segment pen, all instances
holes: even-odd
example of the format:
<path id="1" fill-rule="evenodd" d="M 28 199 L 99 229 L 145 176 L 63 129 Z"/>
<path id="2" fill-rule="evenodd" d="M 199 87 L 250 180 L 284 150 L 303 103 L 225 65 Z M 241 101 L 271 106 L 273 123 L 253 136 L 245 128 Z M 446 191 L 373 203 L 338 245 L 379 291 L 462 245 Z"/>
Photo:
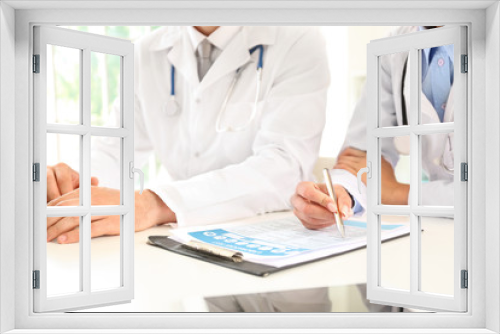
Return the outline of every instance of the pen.
<path id="1" fill-rule="evenodd" d="M 323 173 L 327 189 L 330 196 L 332 198 L 335 203 L 337 207 L 337 213 L 334 213 L 335 218 L 337 227 L 342 237 L 345 238 L 344 224 L 342 219 L 340 213 L 339 214 L 338 202 L 333 186 L 329 171 L 326 167 L 324 170 L 323 168 Z"/>

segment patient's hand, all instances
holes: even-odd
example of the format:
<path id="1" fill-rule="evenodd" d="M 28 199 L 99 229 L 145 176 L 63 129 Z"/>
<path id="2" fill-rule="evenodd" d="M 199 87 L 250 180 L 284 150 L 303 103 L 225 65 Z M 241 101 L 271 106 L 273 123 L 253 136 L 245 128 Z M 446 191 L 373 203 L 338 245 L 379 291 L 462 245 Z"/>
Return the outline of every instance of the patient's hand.
<path id="1" fill-rule="evenodd" d="M 392 166 L 384 157 L 381 157 L 381 203 L 385 205 L 408 205 L 409 185 L 398 181 Z M 355 176 L 357 176 L 358 171 L 362 168 L 366 167 L 366 152 L 352 148 L 346 148 L 339 156 L 336 164 L 334 168 L 347 170 Z M 362 176 L 363 183 L 367 183 L 366 174 L 365 172 Z"/>
<path id="2" fill-rule="evenodd" d="M 51 201 L 56 199 L 62 195 L 69 193 L 79 188 L 79 173 L 64 163 L 59 163 L 53 166 L 47 166 L 47 203 Z M 91 177 L 91 186 L 98 186 L 98 179 L 95 177 Z"/>
<path id="3" fill-rule="evenodd" d="M 297 185 L 296 193 L 292 196 L 291 201 L 294 208 L 294 213 L 306 228 L 311 229 L 320 229 L 335 224 L 334 214 L 338 210 L 337 206 L 328 194 L 325 184 L 318 184 L 311 182 L 302 182 Z M 340 208 L 340 213 L 343 218 L 348 218 L 353 215 L 351 208 L 353 203 L 350 196 L 343 186 L 334 185 L 334 190 L 338 200 L 338 205 Z"/>
<path id="4" fill-rule="evenodd" d="M 159 224 L 176 221 L 176 216 L 155 193 L 149 190 L 145 190 L 142 195 L 135 191 L 135 231 L 141 231 Z M 79 241 L 79 217 L 49 217 L 47 220 L 47 242 L 56 239 L 58 243 L 75 243 Z M 91 237 L 120 235 L 120 215 L 113 216 L 92 216 L 91 229 Z M 116 189 L 101 187 L 91 187 L 91 205 L 120 205 L 120 192 Z M 79 189 L 76 189 L 48 203 L 48 206 L 79 206 Z"/>
<path id="5" fill-rule="evenodd" d="M 347 171 L 356 176 L 359 170 L 367 166 L 366 159 L 367 155 L 366 151 L 362 151 L 349 147 L 342 151 L 339 155 L 334 169 L 342 169 Z M 366 172 L 362 176 L 362 180 L 366 185 Z"/>

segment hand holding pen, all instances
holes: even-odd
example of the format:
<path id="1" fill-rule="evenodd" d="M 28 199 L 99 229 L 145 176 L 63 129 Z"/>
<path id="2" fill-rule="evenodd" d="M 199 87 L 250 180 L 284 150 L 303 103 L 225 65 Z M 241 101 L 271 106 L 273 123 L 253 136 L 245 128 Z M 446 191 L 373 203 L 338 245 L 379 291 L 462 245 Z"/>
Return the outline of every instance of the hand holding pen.
<path id="1" fill-rule="evenodd" d="M 333 187 L 338 200 L 338 206 L 329 195 L 325 183 L 304 182 L 300 182 L 296 188 L 296 192 L 292 197 L 291 202 L 294 208 L 294 213 L 306 228 L 311 229 L 319 229 L 330 226 L 336 223 L 334 214 L 339 212 L 338 207 L 340 208 L 340 214 L 343 219 L 346 219 L 353 215 L 351 208 L 353 203 L 351 197 L 343 187 L 335 184 Z"/>

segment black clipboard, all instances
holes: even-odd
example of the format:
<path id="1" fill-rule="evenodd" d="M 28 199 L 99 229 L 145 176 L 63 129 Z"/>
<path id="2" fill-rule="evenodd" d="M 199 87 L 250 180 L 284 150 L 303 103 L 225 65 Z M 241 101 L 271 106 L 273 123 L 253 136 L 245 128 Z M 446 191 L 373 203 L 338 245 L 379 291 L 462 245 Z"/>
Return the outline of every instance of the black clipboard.
<path id="1" fill-rule="evenodd" d="M 187 248 L 183 246 L 183 244 L 172 239 L 167 236 L 148 236 L 149 244 L 172 252 L 197 259 L 231 269 L 257 276 L 264 277 L 268 276 L 273 273 L 298 266 L 328 258 L 343 254 L 366 247 L 366 244 L 343 252 L 325 256 L 287 266 L 279 267 L 279 268 L 257 263 L 249 262 L 244 260 L 241 262 L 235 262 L 229 259 L 212 255 Z"/>

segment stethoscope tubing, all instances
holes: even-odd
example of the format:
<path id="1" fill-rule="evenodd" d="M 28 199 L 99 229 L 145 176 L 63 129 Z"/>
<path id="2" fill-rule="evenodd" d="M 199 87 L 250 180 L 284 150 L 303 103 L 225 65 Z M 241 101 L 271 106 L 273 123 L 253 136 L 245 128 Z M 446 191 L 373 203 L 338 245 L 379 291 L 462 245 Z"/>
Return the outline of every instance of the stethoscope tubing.
<path id="1" fill-rule="evenodd" d="M 175 68 L 172 64 L 171 66 L 171 88 L 170 95 L 175 97 Z"/>

